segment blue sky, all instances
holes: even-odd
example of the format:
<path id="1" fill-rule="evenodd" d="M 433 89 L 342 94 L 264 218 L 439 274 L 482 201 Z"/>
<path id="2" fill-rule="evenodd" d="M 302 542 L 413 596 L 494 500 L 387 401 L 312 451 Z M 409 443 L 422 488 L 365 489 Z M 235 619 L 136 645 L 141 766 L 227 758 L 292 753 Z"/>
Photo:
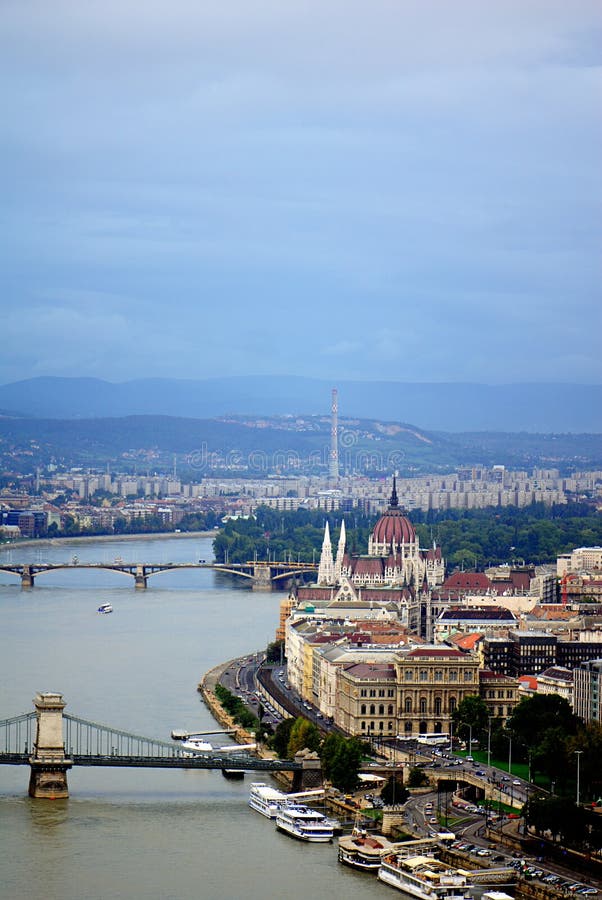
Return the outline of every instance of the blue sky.
<path id="1" fill-rule="evenodd" d="M 293 374 L 332 378 L 486 382 L 557 381 L 601 383 L 600 330 L 602 7 L 599 1 L 511 0 L 414 0 L 305 0 L 139 0 L 3 0 L 0 15 L 0 223 L 1 383 L 39 375 L 92 375 L 115 381 L 148 376 L 199 377 L 236 374 Z"/>

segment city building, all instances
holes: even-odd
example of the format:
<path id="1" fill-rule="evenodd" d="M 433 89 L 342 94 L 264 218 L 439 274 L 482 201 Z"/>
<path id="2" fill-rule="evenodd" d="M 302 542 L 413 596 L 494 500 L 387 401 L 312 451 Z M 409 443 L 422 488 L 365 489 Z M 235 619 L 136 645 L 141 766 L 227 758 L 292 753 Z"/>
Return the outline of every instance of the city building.
<path id="1" fill-rule="evenodd" d="M 573 707 L 574 713 L 586 722 L 602 723 L 602 658 L 596 658 L 583 663 L 573 671 L 574 684 L 573 689 Z"/>

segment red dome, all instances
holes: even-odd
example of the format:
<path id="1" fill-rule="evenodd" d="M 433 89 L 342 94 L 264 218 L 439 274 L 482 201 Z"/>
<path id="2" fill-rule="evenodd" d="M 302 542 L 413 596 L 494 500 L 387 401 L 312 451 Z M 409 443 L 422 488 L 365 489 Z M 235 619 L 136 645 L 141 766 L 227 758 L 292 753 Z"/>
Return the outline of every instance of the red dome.
<path id="1" fill-rule="evenodd" d="M 372 541 L 373 543 L 390 545 L 393 541 L 397 544 L 414 542 L 416 537 L 414 528 L 411 523 L 402 513 L 398 508 L 389 508 L 385 514 L 379 519 L 374 528 L 372 534 Z"/>

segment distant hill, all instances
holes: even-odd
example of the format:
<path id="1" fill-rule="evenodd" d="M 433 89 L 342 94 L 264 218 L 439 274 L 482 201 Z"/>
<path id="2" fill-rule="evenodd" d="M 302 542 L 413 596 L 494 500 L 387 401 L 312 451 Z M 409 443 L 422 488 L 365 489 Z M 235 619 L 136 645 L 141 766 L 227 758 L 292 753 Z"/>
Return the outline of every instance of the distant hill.
<path id="1" fill-rule="evenodd" d="M 0 408 L 7 414 L 45 418 L 86 418 L 158 415 L 206 419 L 232 414 L 251 415 L 328 415 L 332 381 L 289 376 L 254 376 L 197 380 L 145 379 L 117 383 L 91 378 L 38 377 L 0 386 Z M 602 433 L 602 385 L 544 384 L 514 384 L 502 385 L 340 381 L 337 385 L 339 392 L 339 412 L 343 416 L 410 422 L 423 429 L 451 432 L 481 431 L 547 433 Z"/>
<path id="2" fill-rule="evenodd" d="M 0 471 L 27 473 L 53 460 L 60 465 L 104 468 L 107 464 L 132 471 L 170 471 L 176 455 L 180 474 L 197 477 L 214 469 L 224 473 L 262 476 L 279 472 L 326 472 L 329 455 L 330 431 L 328 416 L 293 419 L 283 417 L 239 420 L 192 419 L 166 416 L 128 416 L 112 418 L 76 419 L 46 419 L 31 417 L 0 417 Z M 557 468 L 564 472 L 580 469 L 602 469 L 602 441 L 597 434 L 546 434 L 487 432 L 458 433 L 430 432 L 410 425 L 341 418 L 339 450 L 341 472 L 361 471 L 376 475 L 397 470 L 403 475 L 452 471 L 460 465 L 505 465 L 512 469 L 529 469 L 539 466 Z"/>

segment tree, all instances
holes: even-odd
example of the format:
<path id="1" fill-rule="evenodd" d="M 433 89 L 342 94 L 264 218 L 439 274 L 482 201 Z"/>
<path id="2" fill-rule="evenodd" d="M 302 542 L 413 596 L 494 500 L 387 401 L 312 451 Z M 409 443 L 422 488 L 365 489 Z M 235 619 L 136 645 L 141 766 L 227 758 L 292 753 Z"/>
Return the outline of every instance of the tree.
<path id="1" fill-rule="evenodd" d="M 357 738 L 346 738 L 339 734 L 334 732 L 327 735 L 323 742 L 320 755 L 324 777 L 328 780 L 338 789 L 346 792 L 354 790 L 358 783 L 358 773 L 361 766 L 363 755 L 363 746 Z"/>
<path id="2" fill-rule="evenodd" d="M 288 746 L 292 728 L 295 722 L 295 718 L 285 718 L 277 726 L 273 737 L 270 742 L 271 749 L 276 753 L 279 758 L 283 759 L 287 758 Z"/>
<path id="3" fill-rule="evenodd" d="M 298 751 L 305 749 L 312 751 L 318 751 L 321 743 L 321 737 L 318 728 L 312 723 L 302 717 L 298 717 L 295 721 L 291 729 L 287 750 L 287 758 L 293 758 Z"/>
<path id="4" fill-rule="evenodd" d="M 395 773 L 388 778 L 379 795 L 386 805 L 404 804 L 410 795 L 402 780 Z"/>
<path id="5" fill-rule="evenodd" d="M 407 787 L 409 788 L 420 787 L 428 783 L 428 777 L 420 767 L 411 767 L 409 773 L 407 780 Z"/>
<path id="6" fill-rule="evenodd" d="M 473 739 L 480 739 L 487 732 L 488 726 L 488 708 L 484 701 L 477 695 L 468 695 L 459 703 L 453 714 L 453 720 L 456 727 L 456 733 L 460 735 L 463 739 L 467 739 L 471 733 Z"/>

